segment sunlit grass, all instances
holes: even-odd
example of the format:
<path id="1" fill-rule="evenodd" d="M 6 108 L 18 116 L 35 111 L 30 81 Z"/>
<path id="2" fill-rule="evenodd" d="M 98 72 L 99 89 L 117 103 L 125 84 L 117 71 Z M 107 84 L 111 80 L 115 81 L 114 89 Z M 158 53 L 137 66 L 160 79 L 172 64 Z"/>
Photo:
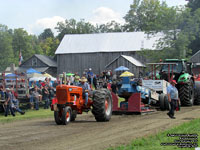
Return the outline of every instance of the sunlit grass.
<path id="1" fill-rule="evenodd" d="M 176 140 L 179 140 L 179 137 L 168 137 L 167 134 L 198 134 L 200 137 L 200 119 L 196 119 L 187 123 L 183 123 L 183 124 L 173 128 L 157 134 L 146 137 L 136 139 L 131 142 L 131 138 L 130 140 L 130 144 L 126 145 L 123 145 L 116 147 L 109 148 L 108 150 L 172 150 L 176 149 L 187 150 L 194 150 L 194 148 L 180 148 L 176 146 L 161 146 L 161 143 L 173 143 L 175 139 Z M 198 144 L 200 148 L 200 140 L 198 140 Z M 199 136 L 198 139 L 200 139 Z"/>
<path id="2" fill-rule="evenodd" d="M 0 123 L 4 123 L 11 122 L 19 120 L 26 120 L 36 118 L 40 118 L 53 117 L 53 111 L 52 111 L 49 109 L 44 109 L 42 108 L 38 110 L 26 110 L 24 115 L 22 115 L 19 113 L 15 113 L 16 115 L 14 118 L 12 115 L 8 115 L 6 118 L 4 115 L 4 113 L 1 113 L 0 116 Z"/>

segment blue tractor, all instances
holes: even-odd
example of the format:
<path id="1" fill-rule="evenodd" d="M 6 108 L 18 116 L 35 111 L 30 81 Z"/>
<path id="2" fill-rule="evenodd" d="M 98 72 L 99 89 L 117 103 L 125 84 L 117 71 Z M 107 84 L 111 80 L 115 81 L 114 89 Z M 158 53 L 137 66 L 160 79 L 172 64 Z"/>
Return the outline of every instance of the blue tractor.
<path id="1" fill-rule="evenodd" d="M 153 110 L 149 109 L 148 104 L 150 104 L 151 98 L 151 90 L 142 86 L 140 80 L 135 81 L 130 79 L 128 76 L 125 76 L 121 78 L 122 80 L 117 84 L 121 84 L 121 85 L 118 90 L 118 95 L 116 95 L 113 93 L 112 92 L 113 104 L 113 112 L 135 112 L 140 113 L 152 111 Z M 118 107 L 118 103 L 119 101 L 118 97 L 119 95 L 119 97 L 124 98 L 124 99 L 125 100 L 120 102 L 120 107 Z"/>

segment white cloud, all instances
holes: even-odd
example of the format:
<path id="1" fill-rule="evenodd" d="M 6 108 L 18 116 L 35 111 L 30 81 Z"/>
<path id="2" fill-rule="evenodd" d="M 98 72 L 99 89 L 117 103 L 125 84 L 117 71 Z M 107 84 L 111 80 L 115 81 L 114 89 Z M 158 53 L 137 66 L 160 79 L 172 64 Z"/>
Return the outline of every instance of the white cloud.
<path id="1" fill-rule="evenodd" d="M 113 20 L 121 24 L 123 24 L 125 22 L 121 15 L 119 14 L 121 13 L 116 12 L 113 10 L 109 8 L 105 7 L 100 7 L 98 8 L 93 11 L 93 15 L 89 20 L 89 22 L 95 25 L 96 24 L 105 24 Z"/>
<path id="2" fill-rule="evenodd" d="M 65 20 L 65 19 L 59 16 L 53 16 L 55 17 L 47 18 L 43 18 L 36 20 L 36 22 L 34 24 L 30 25 L 29 26 L 28 32 L 32 34 L 37 34 L 37 35 L 43 32 L 45 30 L 43 29 L 49 28 L 53 31 L 56 36 L 57 34 L 57 33 L 55 29 L 54 29 L 57 25 L 58 22 L 64 22 Z"/>
<path id="3" fill-rule="evenodd" d="M 114 20 L 115 21 L 121 24 L 124 24 L 125 21 L 124 20 L 120 14 L 121 13 L 116 12 L 113 10 L 109 8 L 105 7 L 100 7 L 96 9 L 92 12 L 92 17 L 89 19 L 88 20 L 89 22 L 95 25 L 98 24 L 105 24 L 109 22 Z M 57 25 L 58 22 L 64 22 L 65 20 L 65 19 L 59 16 L 52 16 L 54 17 L 41 18 L 37 20 L 36 20 L 34 24 L 28 25 L 28 29 L 25 29 L 31 34 L 35 34 L 37 35 L 41 34 L 44 30 L 44 29 L 49 28 L 54 32 L 54 35 L 58 35 L 57 30 L 54 29 Z"/>

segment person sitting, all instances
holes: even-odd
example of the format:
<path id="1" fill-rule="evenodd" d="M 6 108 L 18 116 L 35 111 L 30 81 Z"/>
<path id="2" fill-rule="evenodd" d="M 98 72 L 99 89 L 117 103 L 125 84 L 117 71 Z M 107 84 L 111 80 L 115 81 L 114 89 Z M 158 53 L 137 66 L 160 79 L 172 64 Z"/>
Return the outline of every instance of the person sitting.
<path id="1" fill-rule="evenodd" d="M 11 88 L 11 91 L 13 98 L 11 102 L 11 105 L 14 111 L 18 112 L 22 115 L 26 114 L 25 113 L 25 112 L 22 111 L 19 107 L 19 103 L 18 98 L 17 100 L 18 94 L 13 90 L 15 89 Z"/>
<path id="2" fill-rule="evenodd" d="M 12 107 L 14 111 L 18 112 L 22 115 L 24 115 L 26 113 L 19 108 L 19 103 L 18 99 L 13 99 L 12 102 Z"/>
<path id="3" fill-rule="evenodd" d="M 117 92 L 117 84 L 115 80 L 114 80 L 111 85 L 112 92 L 116 94 Z"/>
<path id="4" fill-rule="evenodd" d="M 85 106 L 87 106 L 88 100 L 88 93 L 90 89 L 90 87 L 88 83 L 87 84 L 87 79 L 84 77 L 83 76 L 80 80 L 80 82 L 79 86 L 82 87 L 83 91 L 83 96 L 85 96 Z"/>

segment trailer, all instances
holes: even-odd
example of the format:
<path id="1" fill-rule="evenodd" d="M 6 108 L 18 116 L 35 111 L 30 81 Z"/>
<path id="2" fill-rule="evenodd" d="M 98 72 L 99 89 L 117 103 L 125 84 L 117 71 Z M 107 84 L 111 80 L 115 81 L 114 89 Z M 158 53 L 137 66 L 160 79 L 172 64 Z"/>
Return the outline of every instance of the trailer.
<path id="1" fill-rule="evenodd" d="M 12 87 L 17 94 L 17 99 L 21 101 L 26 101 L 28 97 L 29 91 L 28 83 L 28 79 L 26 74 L 16 74 L 18 73 L 10 74 L 6 74 L 6 76 L 4 72 L 3 77 L 4 87 L 7 88 Z"/>

